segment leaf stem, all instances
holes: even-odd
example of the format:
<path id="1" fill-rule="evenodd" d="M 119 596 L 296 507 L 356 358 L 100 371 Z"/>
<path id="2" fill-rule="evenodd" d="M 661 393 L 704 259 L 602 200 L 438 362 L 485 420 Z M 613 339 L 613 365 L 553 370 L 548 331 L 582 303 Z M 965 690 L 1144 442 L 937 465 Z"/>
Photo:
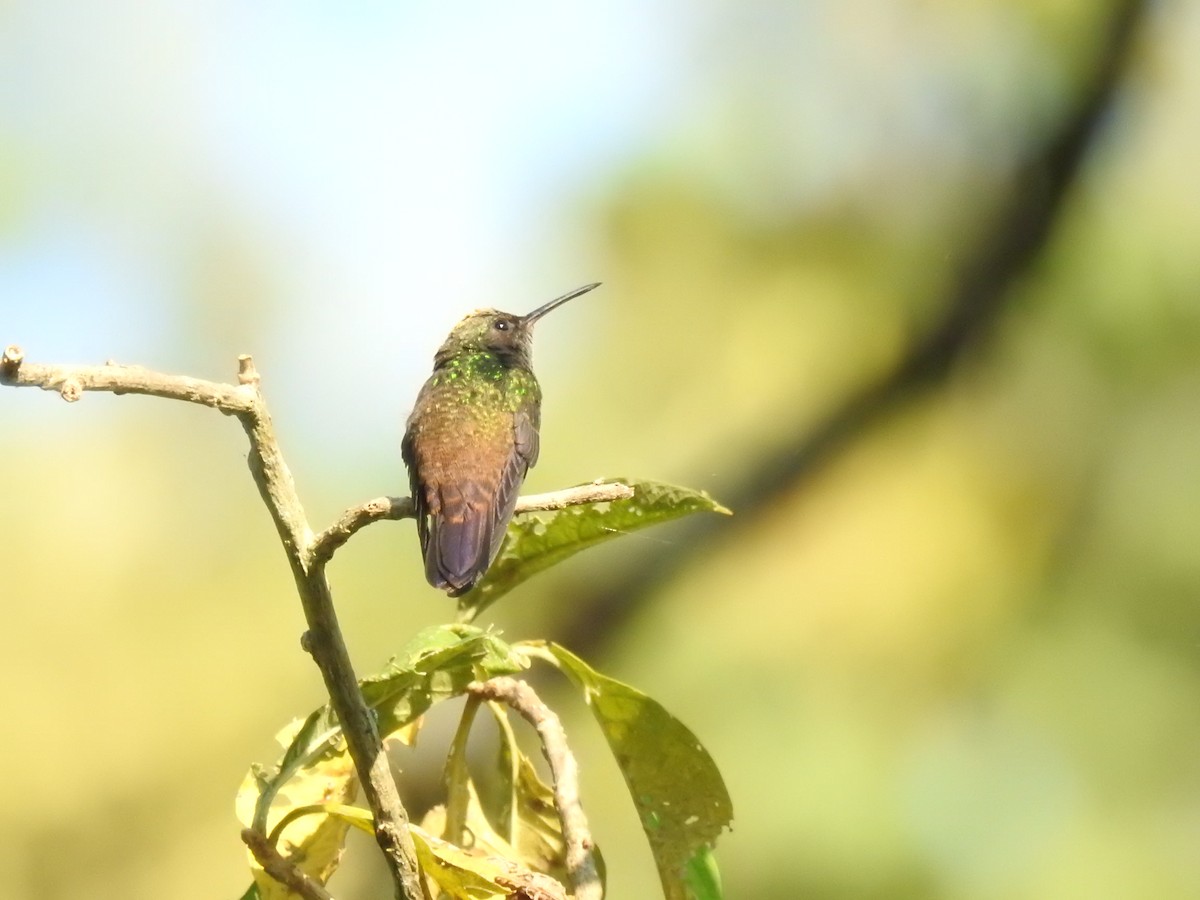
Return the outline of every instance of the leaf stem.
<path id="1" fill-rule="evenodd" d="M 520 820 L 518 789 L 520 773 L 519 750 L 514 732 L 508 714 L 503 705 L 495 701 L 488 701 L 487 705 L 496 723 L 500 733 L 501 763 L 507 754 L 508 764 L 507 779 L 511 786 L 508 801 L 508 816 L 505 825 L 506 830 L 501 836 L 512 845 L 516 843 Z"/>
<path id="2" fill-rule="evenodd" d="M 442 838 L 456 844 L 461 844 L 465 828 L 470 795 L 468 787 L 469 773 L 467 762 L 467 745 L 471 729 L 481 702 L 480 698 L 469 694 L 446 762 L 445 777 L 447 792 L 445 825 Z"/>
<path id="3" fill-rule="evenodd" d="M 369 811 L 351 805 L 332 803 L 321 803 L 295 807 L 287 812 L 273 828 L 267 838 L 272 846 L 276 846 L 285 828 L 293 822 L 307 815 L 323 814 L 333 817 L 369 834 L 374 834 L 373 821 Z"/>

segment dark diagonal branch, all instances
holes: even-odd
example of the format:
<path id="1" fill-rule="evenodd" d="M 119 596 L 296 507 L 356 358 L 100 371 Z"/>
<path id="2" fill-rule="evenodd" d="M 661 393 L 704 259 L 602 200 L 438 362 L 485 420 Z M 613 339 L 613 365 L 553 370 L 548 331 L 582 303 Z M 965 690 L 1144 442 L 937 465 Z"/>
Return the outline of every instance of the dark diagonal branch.
<path id="1" fill-rule="evenodd" d="M 1025 159 L 1008 194 L 1011 201 L 996 214 L 993 225 L 953 278 L 940 320 L 889 369 L 857 392 L 851 394 L 822 421 L 801 431 L 745 471 L 746 480 L 721 498 L 739 514 L 730 520 L 695 519 L 686 537 L 608 584 L 570 589 L 572 615 L 559 639 L 585 656 L 616 631 L 641 603 L 691 561 L 711 552 L 716 540 L 728 538 L 754 520 L 753 512 L 809 479 L 847 445 L 899 407 L 944 382 L 958 361 L 993 332 L 1016 283 L 1026 274 L 1046 245 L 1114 102 L 1141 23 L 1150 4 L 1147 0 L 1119 0 L 1099 44 L 1095 65 L 1074 107 L 1066 112 L 1058 126 Z"/>
<path id="2" fill-rule="evenodd" d="M 544 704 L 528 684 L 509 677 L 497 677 L 484 682 L 475 682 L 468 686 L 468 694 L 483 700 L 495 700 L 510 706 L 529 722 L 538 732 L 552 776 L 555 805 L 561 821 L 566 849 L 566 866 L 575 900 L 601 900 L 602 890 L 593 853 L 594 845 L 579 796 L 578 765 L 567 743 L 565 733 L 557 715 Z"/>

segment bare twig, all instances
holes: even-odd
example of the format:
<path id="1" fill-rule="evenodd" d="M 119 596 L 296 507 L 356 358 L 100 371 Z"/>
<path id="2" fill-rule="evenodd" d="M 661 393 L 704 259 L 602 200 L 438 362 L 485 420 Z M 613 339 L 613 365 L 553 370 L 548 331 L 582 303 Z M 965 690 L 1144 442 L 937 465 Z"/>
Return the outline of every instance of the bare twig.
<path id="1" fill-rule="evenodd" d="M 343 512 L 335 522 L 315 537 L 309 549 L 311 562 L 319 564 L 327 563 L 338 549 L 346 543 L 357 531 L 374 522 L 388 520 L 398 520 L 415 517 L 414 505 L 409 497 L 379 497 L 350 508 Z"/>
<path id="2" fill-rule="evenodd" d="M 307 900 L 333 900 L 332 895 L 318 882 L 297 868 L 290 860 L 283 856 L 267 837 L 252 829 L 246 828 L 241 833 L 241 838 L 266 873 L 298 895 Z"/>
<path id="3" fill-rule="evenodd" d="M 315 537 L 309 548 L 309 559 L 311 564 L 325 563 L 360 529 L 376 521 L 411 518 L 416 514 L 410 497 L 379 497 L 347 509 L 333 524 Z M 628 499 L 634 495 L 633 489 L 625 484 L 596 482 L 553 492 L 524 496 L 518 499 L 515 511 L 517 515 L 533 512 L 556 510 L 580 504 Z"/>
<path id="4" fill-rule="evenodd" d="M 53 390 L 73 403 L 86 391 L 144 394 L 210 406 L 240 419 L 252 446 L 248 461 L 254 480 L 278 530 L 302 600 L 308 628 L 303 644 L 320 668 L 375 820 L 376 835 L 391 868 L 400 897 L 412 900 L 422 897 L 415 853 L 407 828 L 407 820 L 372 715 L 363 702 L 339 626 L 325 569 L 335 551 L 360 529 L 375 521 L 413 517 L 414 509 L 410 498 L 381 497 L 346 510 L 333 525 L 314 536 L 305 516 L 292 477 L 278 445 L 253 361 L 248 355 L 239 358 L 238 385 L 164 374 L 139 367 L 108 363 L 103 366 L 63 366 L 26 363 L 20 347 L 9 346 L 0 357 L 0 383 Z M 595 483 L 519 499 L 516 513 L 558 509 L 577 504 L 630 498 L 634 491 L 626 485 Z M 559 744 L 567 755 L 554 771 L 569 787 L 575 784 L 575 763 L 566 748 L 558 719 L 546 710 L 551 719 L 538 718 L 547 728 L 557 728 L 558 745 L 554 736 L 545 738 L 548 756 Z M 559 812 L 585 827 L 576 787 L 572 787 L 573 805 L 562 805 Z M 530 689 L 531 700 L 545 710 Z"/>
<path id="5" fill-rule="evenodd" d="M 521 900 L 568 900 L 561 884 L 549 876 L 542 873 L 530 872 L 512 874 L 508 876 L 496 875 L 496 882 L 512 892 L 509 897 Z"/>
<path id="6" fill-rule="evenodd" d="M 23 351 L 17 345 L 10 345 L 0 358 L 0 383 L 18 387 L 29 386 L 57 392 L 68 402 L 79 400 L 83 391 L 97 391 L 118 394 L 143 394 L 191 402 L 216 408 L 228 414 L 250 414 L 253 406 L 253 390 L 244 385 L 233 385 L 159 373 L 135 366 L 120 365 L 110 362 L 102 366 L 43 365 L 25 362 Z"/>
<path id="7" fill-rule="evenodd" d="M 8 379 L 14 377 L 18 368 L 23 360 L 23 352 L 19 346 L 13 345 L 9 345 L 0 356 L 0 378 Z"/>
<path id="8" fill-rule="evenodd" d="M 0 384 L 57 390 L 68 402 L 78 400 L 84 391 L 146 394 L 210 406 L 239 418 L 252 446 L 247 460 L 254 480 L 273 519 L 295 580 L 309 628 L 302 645 L 311 653 L 320 670 L 374 818 L 376 839 L 383 851 L 400 900 L 420 900 L 423 896 L 415 848 L 408 830 L 408 820 L 374 721 L 362 698 L 335 612 L 324 562 L 311 559 L 312 534 L 290 472 L 279 447 L 251 357 L 240 357 L 237 386 L 159 373 L 137 367 L 108 364 L 99 367 L 39 365 L 24 362 L 21 350 L 13 345 L 0 356 Z"/>
<path id="9" fill-rule="evenodd" d="M 497 677 L 484 682 L 473 682 L 467 689 L 470 695 L 483 699 L 503 702 L 522 715 L 538 731 L 551 772 L 555 803 L 562 825 L 566 851 L 566 866 L 575 900 L 601 900 L 602 890 L 593 853 L 594 844 L 580 800 L 577 763 L 567 743 L 565 733 L 558 716 L 544 704 L 528 684 L 509 677 Z"/>
<path id="10" fill-rule="evenodd" d="M 533 512 L 557 510 L 572 506 L 596 502 L 609 502 L 631 498 L 635 495 L 632 487 L 619 483 L 608 483 L 598 481 L 552 492 L 522 496 L 518 499 L 515 509 L 516 515 Z"/>

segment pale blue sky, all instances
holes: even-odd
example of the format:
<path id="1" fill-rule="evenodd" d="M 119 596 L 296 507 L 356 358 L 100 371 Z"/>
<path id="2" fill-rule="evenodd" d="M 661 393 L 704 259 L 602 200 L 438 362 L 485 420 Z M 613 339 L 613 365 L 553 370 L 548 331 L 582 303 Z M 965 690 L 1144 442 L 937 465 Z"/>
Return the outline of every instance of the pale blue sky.
<path id="1" fill-rule="evenodd" d="M 357 376 L 396 385 L 395 417 L 402 417 L 441 337 L 459 316 L 482 304 L 522 311 L 578 284 L 605 277 L 579 229 L 589 197 L 668 122 L 679 105 L 680 58 L 669 5 L 369 3 L 127 3 L 17 3 L 0 14 L 0 128 L 6 213 L 0 216 L 0 341 L 22 341 L 32 359 L 98 362 L 107 357 L 224 378 L 236 352 L 255 351 L 285 404 L 301 395 L 310 357 L 330 347 L 364 367 Z M 216 308 L 209 323 L 186 294 L 204 282 L 202 247 L 217 240 L 246 247 L 274 299 L 268 314 L 238 326 L 237 308 Z M 322 427 L 357 427 L 379 401 L 359 392 L 330 411 Z M 581 328 L 586 312 L 563 330 Z"/>
<path id="2" fill-rule="evenodd" d="M 955 184 L 951 173 L 991 156 L 1008 159 L 1002 135 L 1014 117 L 1030 115 L 1015 84 L 1034 66 L 1039 38 L 1024 18 L 989 6 L 941 17 L 916 4 L 864 3 L 611 3 L 245 2 L 23 0 L 0 7 L 0 342 L 21 341 L 32 359 L 90 362 L 111 358 L 216 378 L 230 377 L 236 353 L 255 353 L 278 412 L 321 443 L 376 427 L 370 420 L 384 409 L 400 427 L 439 341 L 462 314 L 484 304 L 521 312 L 584 282 L 604 280 L 605 286 L 543 329 L 555 334 L 537 345 L 540 368 L 570 361 L 573 340 L 616 340 L 620 324 L 606 317 L 606 297 L 620 296 L 593 227 L 614 180 L 646 165 L 708 186 L 738 215 L 793 215 L 806 204 L 868 195 L 877 212 L 919 222 Z M 314 384 L 313 361 L 331 356 L 353 364 Z M 245 296 L 264 299 L 247 314 Z"/>

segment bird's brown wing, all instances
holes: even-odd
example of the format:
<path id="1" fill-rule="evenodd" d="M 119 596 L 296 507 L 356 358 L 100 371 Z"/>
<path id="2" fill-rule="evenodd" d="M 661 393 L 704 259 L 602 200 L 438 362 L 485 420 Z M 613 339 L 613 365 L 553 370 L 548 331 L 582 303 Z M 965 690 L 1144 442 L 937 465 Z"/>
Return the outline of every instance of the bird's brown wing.
<path id="1" fill-rule="evenodd" d="M 531 413 L 523 411 L 515 415 L 513 430 L 513 451 L 505 468 L 501 473 L 497 488 L 487 565 L 494 559 L 502 543 L 527 471 L 537 462 L 540 444 L 536 411 Z"/>
<path id="2" fill-rule="evenodd" d="M 420 479 L 414 443 L 414 428 L 410 421 L 401 442 L 401 454 L 409 475 L 410 494 L 413 503 L 419 540 L 423 556 L 426 550 L 429 538 L 428 527 L 428 505 Z"/>

